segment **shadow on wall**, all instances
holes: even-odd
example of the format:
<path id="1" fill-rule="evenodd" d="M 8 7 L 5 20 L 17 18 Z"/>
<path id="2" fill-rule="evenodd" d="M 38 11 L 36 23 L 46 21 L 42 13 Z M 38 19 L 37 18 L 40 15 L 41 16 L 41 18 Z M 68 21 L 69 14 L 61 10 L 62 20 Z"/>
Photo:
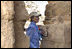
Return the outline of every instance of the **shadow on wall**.
<path id="1" fill-rule="evenodd" d="M 14 25 L 15 37 L 15 47 L 18 48 L 28 48 L 29 46 L 29 38 L 28 37 L 24 35 L 24 25 L 29 16 L 27 11 L 25 7 L 25 5 L 23 1 L 15 1 L 14 4 L 15 15 L 14 18 Z"/>

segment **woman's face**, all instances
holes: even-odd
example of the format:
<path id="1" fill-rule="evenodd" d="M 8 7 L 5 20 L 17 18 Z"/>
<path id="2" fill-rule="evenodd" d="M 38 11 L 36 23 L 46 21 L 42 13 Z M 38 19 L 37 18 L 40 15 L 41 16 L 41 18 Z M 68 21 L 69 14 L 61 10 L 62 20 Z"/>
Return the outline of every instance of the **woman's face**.
<path id="1" fill-rule="evenodd" d="M 38 17 L 34 17 L 33 20 L 35 23 L 39 22 L 39 17 L 37 16 Z"/>

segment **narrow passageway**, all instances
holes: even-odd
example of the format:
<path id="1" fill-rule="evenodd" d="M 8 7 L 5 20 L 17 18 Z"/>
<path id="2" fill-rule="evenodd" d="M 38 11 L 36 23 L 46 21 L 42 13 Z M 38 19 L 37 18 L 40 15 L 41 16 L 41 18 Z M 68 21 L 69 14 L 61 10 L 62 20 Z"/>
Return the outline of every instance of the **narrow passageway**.
<path id="1" fill-rule="evenodd" d="M 38 26 L 45 31 L 45 34 L 43 35 L 49 35 L 47 36 L 42 38 L 42 40 L 40 42 L 40 48 L 71 48 L 71 1 L 1 1 L 1 48 L 29 48 L 30 41 L 28 40 L 30 40 L 28 36 L 26 36 L 26 33 L 24 29 L 27 28 L 28 28 L 28 27 L 30 23 L 29 16 L 30 18 L 29 14 L 33 11 L 36 11 L 42 14 L 42 16 L 38 18 L 40 18 L 40 19 L 38 23 L 36 24 L 41 26 Z"/>
<path id="2" fill-rule="evenodd" d="M 48 32 L 48 37 L 43 37 L 43 40 L 41 42 L 41 47 L 44 48 L 61 48 L 68 47 L 66 48 L 71 47 L 70 44 L 71 40 L 70 42 L 71 38 L 70 40 L 70 35 L 71 31 L 70 33 L 71 29 L 70 27 L 71 23 L 70 24 L 71 20 L 70 16 L 71 17 L 70 15 L 71 13 L 70 14 L 71 8 L 70 10 L 71 2 L 68 1 L 64 2 L 66 1 L 61 2 L 63 1 L 49 1 L 48 4 L 46 0 L 46 4 L 44 1 L 45 4 L 42 3 L 42 5 L 43 5 L 45 6 L 41 6 L 41 1 L 42 2 L 41 0 L 40 4 L 36 4 L 40 2 L 29 2 L 28 1 L 28 6 L 26 1 L 25 4 L 26 2 L 26 7 L 28 8 L 26 8 L 29 14 L 32 10 L 32 9 L 34 10 L 32 11 L 37 11 L 38 9 L 37 8 L 39 8 L 40 11 L 38 11 L 42 14 L 42 18 L 41 16 L 40 21 L 37 25 L 41 25 L 41 28 L 46 32 L 44 33 Z M 35 6 L 33 5 L 37 6 L 36 10 L 35 7 L 34 9 L 31 7 L 33 7 Z M 68 33 L 68 38 L 66 38 L 66 36 Z M 66 28 L 67 28 L 69 32 L 65 32 L 67 31 Z M 40 23 L 43 21 L 45 23 Z M 29 26 L 24 25 L 27 27 Z M 32 5 L 30 4 L 32 3 Z M 66 11 L 63 11 L 64 10 Z M 66 22 L 68 23 L 65 23 Z"/>
<path id="3" fill-rule="evenodd" d="M 34 11 L 37 12 L 38 12 L 42 15 L 38 18 L 40 18 L 38 23 L 36 24 L 39 25 L 44 25 L 43 20 L 44 22 L 45 16 L 45 12 L 46 6 L 48 3 L 48 1 L 23 1 L 25 2 L 25 6 L 29 14 Z M 31 21 L 27 20 L 24 26 L 25 29 L 28 28 L 28 27 L 30 23 L 30 22 Z M 41 41 L 39 41 L 39 45 L 41 45 Z M 25 30 L 24 33 L 25 34 L 26 34 Z"/>

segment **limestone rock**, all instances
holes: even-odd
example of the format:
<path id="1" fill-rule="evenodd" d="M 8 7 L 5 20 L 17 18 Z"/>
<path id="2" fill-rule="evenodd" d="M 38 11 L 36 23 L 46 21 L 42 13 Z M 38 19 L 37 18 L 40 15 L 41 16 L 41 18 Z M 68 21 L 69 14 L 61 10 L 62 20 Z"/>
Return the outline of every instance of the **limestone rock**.
<path id="1" fill-rule="evenodd" d="M 25 35 L 24 34 L 24 27 L 25 23 L 29 16 L 28 17 L 28 13 L 25 7 L 25 5 L 23 1 L 15 1 L 14 3 L 15 7 L 14 5 L 15 9 L 14 7 L 15 12 L 14 23 L 15 38 L 15 48 L 29 48 L 29 38 Z"/>
<path id="2" fill-rule="evenodd" d="M 50 20 L 52 20 L 53 18 L 55 18 L 55 17 L 63 17 L 64 22 L 66 20 L 66 21 L 71 21 L 71 2 L 70 1 L 55 1 L 54 2 L 52 1 L 52 3 L 51 2 L 46 6 L 46 11 L 45 10 L 46 20 L 49 20 L 51 23 L 52 21 L 50 21 Z M 54 22 L 54 21 L 53 22 Z"/>
<path id="3" fill-rule="evenodd" d="M 14 38 L 14 26 L 13 22 L 14 14 L 14 4 L 13 3 L 15 2 L 11 1 L 1 1 L 1 48 L 13 48 L 14 46 L 15 39 Z"/>
<path id="4" fill-rule="evenodd" d="M 44 23 L 45 25 L 43 28 L 48 31 L 48 37 L 43 37 L 42 43 L 42 47 L 45 48 L 71 48 L 71 2 L 69 1 L 56 1 L 52 2 L 54 1 L 49 1 L 49 3 L 46 7 L 45 15 L 46 15 Z M 45 27 L 46 27 L 46 28 L 45 29 Z M 47 28 L 49 29 L 46 29 Z"/>
<path id="5" fill-rule="evenodd" d="M 14 2 L 15 6 L 14 4 L 15 9 L 14 7 L 15 13 L 15 19 L 18 20 L 27 20 L 29 17 L 28 13 L 25 7 L 25 3 L 22 1 L 16 1 Z"/>
<path id="6" fill-rule="evenodd" d="M 45 48 L 66 48 L 64 47 L 69 48 L 71 47 L 71 26 L 70 25 L 72 24 L 68 23 L 69 24 L 61 23 L 63 24 L 60 23 L 58 24 L 48 24 L 50 25 L 41 26 L 43 30 L 44 29 L 46 34 L 46 32 L 48 32 L 48 36 L 47 37 L 43 37 L 42 43 L 42 47 Z M 48 44 L 47 45 L 47 43 L 48 43 Z"/>

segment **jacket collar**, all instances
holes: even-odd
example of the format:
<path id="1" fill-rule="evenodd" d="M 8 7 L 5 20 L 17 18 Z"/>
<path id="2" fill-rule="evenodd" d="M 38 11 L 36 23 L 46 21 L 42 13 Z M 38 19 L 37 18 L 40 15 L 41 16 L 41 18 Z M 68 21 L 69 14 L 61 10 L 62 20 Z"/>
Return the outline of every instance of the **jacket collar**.
<path id="1" fill-rule="evenodd" d="M 32 21 L 31 24 L 37 25 L 36 24 L 36 23 Z"/>

